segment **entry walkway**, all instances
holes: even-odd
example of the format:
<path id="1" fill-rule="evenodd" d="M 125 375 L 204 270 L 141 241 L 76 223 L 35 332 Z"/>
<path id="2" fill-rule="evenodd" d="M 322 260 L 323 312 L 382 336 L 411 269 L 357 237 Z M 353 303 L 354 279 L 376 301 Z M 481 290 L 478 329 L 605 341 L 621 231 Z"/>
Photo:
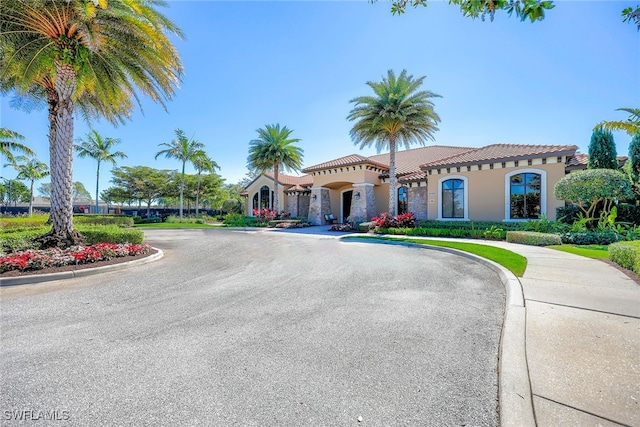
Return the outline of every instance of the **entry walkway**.
<path id="1" fill-rule="evenodd" d="M 523 277 L 519 278 L 524 295 L 526 320 L 525 345 L 535 423 L 538 427 L 558 426 L 640 426 L 640 285 L 616 268 L 604 262 L 551 249 L 504 242 L 438 238 L 491 245 L 504 248 L 525 256 L 528 263 Z M 299 232 L 307 234 L 340 236 L 344 233 L 327 232 L 328 227 L 311 227 Z M 527 420 L 526 415 L 510 419 Z"/>

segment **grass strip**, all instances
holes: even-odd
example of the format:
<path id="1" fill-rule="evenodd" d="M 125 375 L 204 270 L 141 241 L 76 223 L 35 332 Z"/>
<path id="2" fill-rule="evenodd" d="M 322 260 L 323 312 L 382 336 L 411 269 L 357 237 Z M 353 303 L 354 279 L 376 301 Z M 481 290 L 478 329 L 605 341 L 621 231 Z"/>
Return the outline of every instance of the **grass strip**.
<path id="1" fill-rule="evenodd" d="M 456 249 L 476 255 L 493 261 L 501 265 L 509 270 L 518 277 L 522 277 L 527 265 L 527 261 L 525 257 L 514 252 L 504 249 L 488 245 L 464 242 L 434 240 L 428 239 L 397 238 L 387 237 L 360 236 L 349 236 L 348 239 L 356 239 L 379 240 L 413 243 L 428 246 L 435 246 L 446 247 Z"/>
<path id="2" fill-rule="evenodd" d="M 608 247 L 603 245 L 574 245 L 564 244 L 562 245 L 558 245 L 546 246 L 549 248 L 590 258 L 595 259 L 609 259 Z"/>

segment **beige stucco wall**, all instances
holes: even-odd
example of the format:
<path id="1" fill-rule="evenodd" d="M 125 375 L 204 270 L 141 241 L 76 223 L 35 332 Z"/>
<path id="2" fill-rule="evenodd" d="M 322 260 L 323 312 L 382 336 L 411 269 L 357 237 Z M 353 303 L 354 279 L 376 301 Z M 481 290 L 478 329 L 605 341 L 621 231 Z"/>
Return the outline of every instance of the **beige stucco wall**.
<path id="1" fill-rule="evenodd" d="M 556 208 L 564 205 L 564 201 L 559 201 L 553 197 L 553 190 L 555 185 L 565 174 L 565 162 L 556 163 L 554 158 L 554 163 L 542 164 L 538 161 L 533 164 L 516 167 L 510 167 L 502 168 L 500 163 L 494 164 L 494 169 L 489 169 L 489 165 L 483 165 L 483 170 L 466 171 L 463 167 L 459 173 L 452 167 L 450 173 L 434 174 L 428 176 L 428 198 L 434 202 L 428 204 L 428 219 L 438 219 L 438 208 L 440 201 L 438 186 L 439 180 L 459 176 L 467 178 L 468 198 L 468 210 L 467 215 L 469 220 L 503 221 L 510 219 L 505 217 L 505 205 L 508 201 L 509 189 L 505 190 L 506 185 L 505 180 L 506 175 L 514 172 L 519 173 L 529 171 L 546 171 L 546 208 L 542 213 L 546 214 L 549 219 L 556 220 Z"/>
<path id="2" fill-rule="evenodd" d="M 274 181 L 267 177 L 262 175 L 245 190 L 248 192 L 248 197 L 246 198 L 245 209 L 245 213 L 248 215 L 253 216 L 253 204 L 252 206 L 254 196 L 260 189 L 263 185 L 267 185 L 271 190 L 274 190 Z M 285 186 L 279 184 L 278 188 L 279 200 L 279 206 L 275 211 L 280 212 L 286 210 L 287 202 L 287 197 L 284 192 Z"/>
<path id="3" fill-rule="evenodd" d="M 361 169 L 356 165 L 356 171 L 352 170 L 351 166 L 348 172 L 345 167 L 341 173 L 340 168 L 317 172 L 313 176 L 313 185 L 319 187 L 324 187 L 332 189 L 342 188 L 346 183 L 361 183 L 365 182 L 374 184 L 378 184 L 380 181 L 378 177 L 380 173 L 363 168 Z"/>

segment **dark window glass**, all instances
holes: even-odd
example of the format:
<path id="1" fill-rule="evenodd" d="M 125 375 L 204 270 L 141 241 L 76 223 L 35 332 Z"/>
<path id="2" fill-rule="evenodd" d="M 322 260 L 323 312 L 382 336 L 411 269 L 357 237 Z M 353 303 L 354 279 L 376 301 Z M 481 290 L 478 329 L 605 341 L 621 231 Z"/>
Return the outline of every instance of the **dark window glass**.
<path id="1" fill-rule="evenodd" d="M 258 209 L 259 207 L 259 197 L 258 192 L 256 192 L 253 198 L 253 209 Z"/>
<path id="2" fill-rule="evenodd" d="M 408 189 L 405 187 L 401 187 L 399 188 L 398 189 L 398 214 L 404 214 L 408 212 Z"/>
<path id="3" fill-rule="evenodd" d="M 465 218 L 464 205 L 464 181 L 460 179 L 450 179 L 442 183 L 442 218 Z"/>
<path id="4" fill-rule="evenodd" d="M 541 175 L 534 173 L 524 173 L 511 176 L 510 181 L 510 219 L 538 219 L 541 212 Z"/>
<path id="5" fill-rule="evenodd" d="M 260 190 L 260 209 L 269 209 L 272 205 L 272 200 L 270 200 L 270 194 L 271 192 L 268 186 L 263 186 Z"/>

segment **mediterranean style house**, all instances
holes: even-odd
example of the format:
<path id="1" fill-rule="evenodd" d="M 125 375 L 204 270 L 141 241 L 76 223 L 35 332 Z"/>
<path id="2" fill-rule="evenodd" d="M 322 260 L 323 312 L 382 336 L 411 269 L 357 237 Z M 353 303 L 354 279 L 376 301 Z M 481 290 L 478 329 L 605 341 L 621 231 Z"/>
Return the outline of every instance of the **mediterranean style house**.
<path id="1" fill-rule="evenodd" d="M 537 218 L 542 215 L 555 220 L 557 207 L 564 206 L 565 202 L 554 198 L 553 191 L 555 184 L 570 171 L 586 168 L 586 155 L 576 154 L 577 145 L 540 145 L 494 144 L 479 148 L 435 145 L 396 152 L 397 199 L 398 213 L 412 212 L 418 219 L 474 221 L 517 221 Z M 389 153 L 366 157 L 354 154 L 304 168 L 304 176 L 279 175 L 279 206 L 273 206 L 274 179 L 272 173 L 264 173 L 248 185 L 243 193 L 247 215 L 252 215 L 253 209 L 267 208 L 301 217 L 307 217 L 312 224 L 319 225 L 327 223 L 325 215 L 332 214 L 340 222 L 365 222 L 388 209 L 389 185 Z"/>

